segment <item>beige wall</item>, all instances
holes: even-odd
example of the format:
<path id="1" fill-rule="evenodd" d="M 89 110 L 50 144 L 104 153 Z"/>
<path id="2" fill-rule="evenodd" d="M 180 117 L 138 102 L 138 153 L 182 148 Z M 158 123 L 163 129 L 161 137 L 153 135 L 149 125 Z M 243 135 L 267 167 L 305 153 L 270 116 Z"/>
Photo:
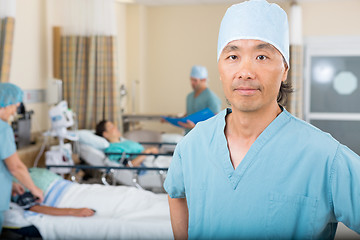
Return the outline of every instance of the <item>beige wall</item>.
<path id="1" fill-rule="evenodd" d="M 222 100 L 224 99 L 217 71 L 216 56 L 217 37 L 220 21 L 227 6 L 221 5 L 198 5 L 196 6 L 184 6 L 152 7 L 148 8 L 148 47 L 147 70 L 148 76 L 146 110 L 151 112 L 182 113 L 186 112 L 185 100 L 186 96 L 191 90 L 189 77 L 191 66 L 195 64 L 205 65 L 208 69 L 209 75 L 209 86 Z"/>
<path id="2" fill-rule="evenodd" d="M 19 85 L 23 90 L 44 89 L 46 84 L 47 68 L 46 53 L 46 29 L 45 25 L 46 21 L 45 8 L 45 0 L 34 0 L 30 1 L 26 0 L 16 0 L 16 18 L 15 27 L 11 68 L 10 77 L 10 82 Z M 33 115 L 32 126 L 32 131 L 41 131 L 47 129 L 48 120 L 47 117 L 47 105 L 44 103 L 35 103 L 31 104 L 26 104 L 26 110 L 34 110 L 35 114 Z"/>
<path id="3" fill-rule="evenodd" d="M 127 10 L 127 15 L 126 22 L 127 20 L 126 43 L 126 57 L 127 61 L 126 65 L 127 73 L 127 80 L 126 80 L 128 92 L 126 97 L 127 103 L 127 107 L 126 112 L 131 113 L 137 113 L 142 112 L 144 103 L 146 98 L 145 96 L 146 92 L 144 91 L 147 78 L 145 71 L 146 61 L 146 54 L 147 32 L 146 26 L 147 16 L 147 7 L 140 5 L 128 5 Z"/>
<path id="4" fill-rule="evenodd" d="M 127 16 L 126 11 L 126 6 L 122 4 L 118 4 L 116 5 L 116 9 L 117 17 L 116 15 L 117 26 L 119 37 L 117 39 L 117 46 L 118 54 L 117 52 L 118 59 L 118 63 L 119 67 L 118 72 L 119 86 L 126 83 L 127 70 L 126 67 L 127 57 L 127 53 L 126 48 L 127 50 L 126 42 L 127 42 L 125 37 L 127 28 L 126 27 L 127 22 L 126 17 Z M 125 108 L 127 104 L 126 98 L 121 98 L 121 108 Z"/>
<path id="5" fill-rule="evenodd" d="M 209 86 L 223 101 L 223 107 L 226 106 L 217 70 L 216 55 L 217 37 L 220 21 L 229 4 L 177 6 L 160 6 L 122 5 L 117 6 L 119 38 L 118 44 L 119 56 L 120 81 L 126 83 L 128 94 L 125 98 L 124 106 L 129 113 L 185 113 L 185 95 L 191 91 L 189 80 L 189 72 L 192 64 L 202 64 L 208 67 L 210 80 Z M 24 89 L 44 89 L 47 77 L 51 75 L 49 63 L 50 49 L 45 45 L 49 43 L 46 21 L 46 0 L 17 0 L 16 22 L 14 44 L 10 81 L 19 85 Z M 360 35 L 360 29 L 357 25 L 360 21 L 360 0 L 343 0 L 341 1 L 306 1 L 301 3 L 304 17 L 303 26 L 304 37 L 313 36 L 337 36 Z M 47 113 L 48 109 L 45 103 L 28 104 L 26 108 L 35 110 L 32 131 L 43 130 L 47 129 Z M 283 4 L 285 10 L 289 10 L 289 4 Z"/>
<path id="6" fill-rule="evenodd" d="M 359 25 L 360 19 L 360 0 L 342 0 L 340 1 L 333 1 L 303 2 L 301 5 L 303 9 L 303 34 L 305 37 L 312 36 L 349 36 L 360 35 L 360 29 Z"/>

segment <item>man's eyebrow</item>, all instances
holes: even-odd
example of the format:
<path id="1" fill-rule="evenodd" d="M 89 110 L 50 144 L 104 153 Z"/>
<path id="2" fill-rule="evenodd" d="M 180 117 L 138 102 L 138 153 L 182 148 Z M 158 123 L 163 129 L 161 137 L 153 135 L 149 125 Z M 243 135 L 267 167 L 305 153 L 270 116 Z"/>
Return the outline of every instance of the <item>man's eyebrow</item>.
<path id="1" fill-rule="evenodd" d="M 226 45 L 228 46 L 224 47 L 223 52 L 226 52 L 235 51 L 239 49 L 237 46 L 233 45 Z"/>
<path id="2" fill-rule="evenodd" d="M 254 48 L 260 50 L 264 49 L 265 50 L 276 51 L 275 46 L 274 48 L 271 44 L 267 43 L 262 43 L 258 45 Z"/>
<path id="3" fill-rule="evenodd" d="M 255 49 L 260 50 L 264 49 L 265 50 L 276 51 L 275 46 L 274 48 L 271 44 L 267 43 L 262 43 L 257 45 L 256 44 Z M 224 47 L 223 52 L 227 52 L 236 51 L 240 49 L 238 46 L 234 45 L 231 45 L 231 44 Z"/>

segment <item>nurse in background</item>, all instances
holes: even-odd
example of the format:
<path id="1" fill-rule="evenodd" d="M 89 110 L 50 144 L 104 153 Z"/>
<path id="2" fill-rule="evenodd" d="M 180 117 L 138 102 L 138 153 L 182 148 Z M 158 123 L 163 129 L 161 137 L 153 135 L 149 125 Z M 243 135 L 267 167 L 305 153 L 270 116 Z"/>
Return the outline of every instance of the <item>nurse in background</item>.
<path id="1" fill-rule="evenodd" d="M 220 99 L 216 95 L 216 94 L 209 89 L 207 85 L 208 81 L 208 72 L 206 67 L 198 65 L 194 65 L 191 70 L 190 78 L 191 84 L 193 91 L 187 95 L 186 102 L 186 115 L 192 114 L 202 110 L 208 107 L 215 115 L 219 112 L 221 108 L 221 103 Z M 189 120 L 185 123 L 179 122 L 179 126 L 180 124 L 185 130 L 186 135 L 191 129 L 195 127 L 195 123 Z"/>
<path id="2" fill-rule="evenodd" d="M 8 123 L 10 117 L 16 113 L 17 106 L 19 105 L 23 97 L 23 93 L 21 89 L 15 85 L 10 83 L 0 83 L 0 157 L 0 234 L 1 232 L 4 215 L 3 216 L 4 211 L 8 209 L 12 190 L 12 181 L 14 177 L 24 186 L 37 198 L 39 202 L 43 202 L 43 193 L 33 182 L 25 165 L 19 158 L 16 152 L 16 148 L 13 130 Z M 19 194 L 23 194 L 24 189 L 18 185 L 15 185 L 13 190 Z"/>

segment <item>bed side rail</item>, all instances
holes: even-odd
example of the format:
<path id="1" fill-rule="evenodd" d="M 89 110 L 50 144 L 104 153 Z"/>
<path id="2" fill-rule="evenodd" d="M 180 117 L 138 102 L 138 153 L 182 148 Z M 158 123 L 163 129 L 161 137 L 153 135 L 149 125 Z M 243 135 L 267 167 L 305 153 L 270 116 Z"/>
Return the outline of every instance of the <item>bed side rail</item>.
<path id="1" fill-rule="evenodd" d="M 71 168 L 76 169 L 69 174 L 71 174 L 70 178 L 72 182 L 77 182 L 76 175 L 80 170 L 89 169 L 98 169 L 105 170 L 102 175 L 101 178 L 101 182 L 105 185 L 114 185 L 115 183 L 113 179 L 113 184 L 108 183 L 106 176 L 109 174 L 113 174 L 115 169 L 116 170 L 134 170 L 133 178 L 132 179 L 134 186 L 140 189 L 143 189 L 139 183 L 138 182 L 138 171 L 141 170 L 158 171 L 162 179 L 162 182 L 164 182 L 164 173 L 168 171 L 168 168 L 156 167 L 137 167 L 115 166 L 101 166 L 79 165 L 73 165 L 69 166 L 57 165 L 46 165 L 47 170 L 48 169 L 53 168 Z"/>

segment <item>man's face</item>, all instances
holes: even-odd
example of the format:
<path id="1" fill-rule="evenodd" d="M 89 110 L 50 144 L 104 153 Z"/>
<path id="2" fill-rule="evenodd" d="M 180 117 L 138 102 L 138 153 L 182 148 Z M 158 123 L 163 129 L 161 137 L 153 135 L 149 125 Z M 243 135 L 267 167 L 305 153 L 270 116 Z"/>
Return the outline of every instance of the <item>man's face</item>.
<path id="1" fill-rule="evenodd" d="M 117 127 L 111 122 L 109 121 L 107 121 L 105 125 L 105 131 L 103 132 L 103 136 L 107 139 L 120 138 L 121 136 L 121 134 Z"/>
<path id="2" fill-rule="evenodd" d="M 206 86 L 206 79 L 202 79 L 196 78 L 191 77 L 190 80 L 192 89 L 195 91 L 196 91 L 203 88 L 204 86 L 205 84 Z"/>
<path id="3" fill-rule="evenodd" d="M 265 109 L 273 104 L 277 104 L 277 98 L 280 88 L 281 82 L 286 80 L 288 70 L 284 64 L 282 55 L 277 49 L 270 44 L 259 40 L 236 40 L 231 42 L 223 49 L 218 62 L 218 67 L 225 95 L 234 109 L 243 112 L 253 112 Z"/>

